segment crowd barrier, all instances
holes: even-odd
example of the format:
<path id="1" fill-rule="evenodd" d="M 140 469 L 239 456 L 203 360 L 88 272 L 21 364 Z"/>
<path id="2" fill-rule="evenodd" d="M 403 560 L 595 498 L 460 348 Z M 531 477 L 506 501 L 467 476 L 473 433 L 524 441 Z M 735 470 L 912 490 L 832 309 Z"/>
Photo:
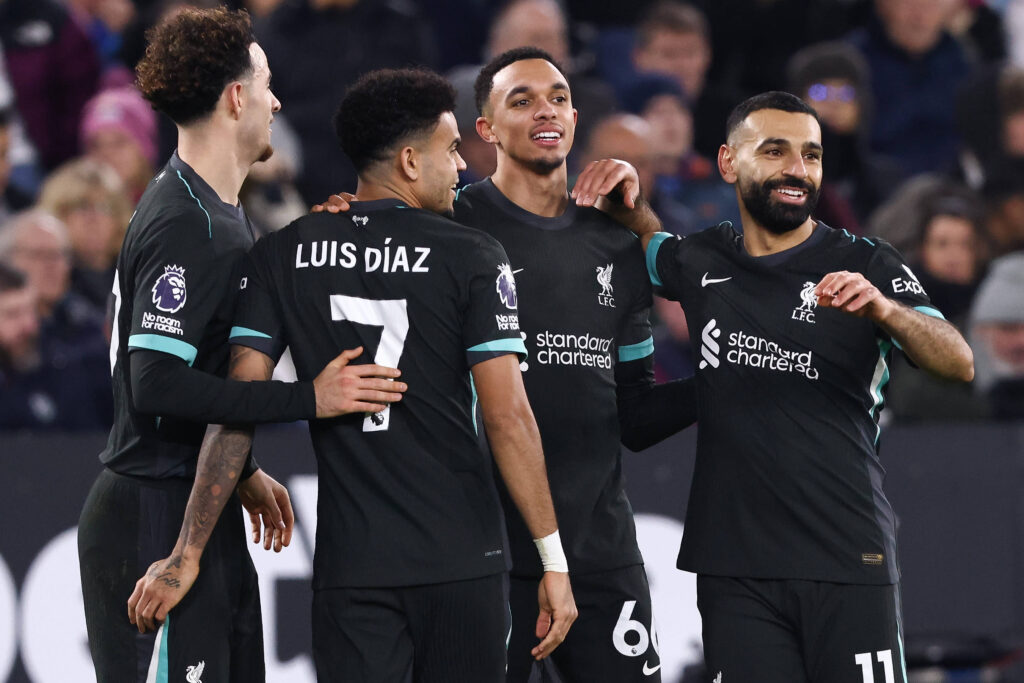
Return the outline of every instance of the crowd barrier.
<path id="1" fill-rule="evenodd" d="M 929 661 L 967 665 L 1007 653 L 1024 641 L 1024 430 L 1024 426 L 946 426 L 894 427 L 882 431 L 882 459 L 888 473 L 885 487 L 898 514 L 907 653 L 911 666 Z M 76 526 L 82 503 L 100 467 L 97 457 L 106 435 L 0 435 L 0 468 L 3 484 L 0 505 L 0 681 L 11 683 L 62 683 L 93 680 L 82 608 L 76 544 Z M 653 594 L 658 638 L 649 640 L 660 649 L 665 683 L 679 682 L 685 667 L 700 660 L 700 620 L 695 605 L 694 576 L 674 569 L 694 458 L 695 432 L 690 430 L 640 454 L 624 452 L 624 467 Z M 268 683 L 306 683 L 315 681 L 310 651 L 310 582 L 316 511 L 316 470 L 307 431 L 295 425 L 260 430 L 254 450 L 264 469 L 289 486 L 298 519 L 292 546 L 280 554 L 252 550 L 261 577 Z"/>

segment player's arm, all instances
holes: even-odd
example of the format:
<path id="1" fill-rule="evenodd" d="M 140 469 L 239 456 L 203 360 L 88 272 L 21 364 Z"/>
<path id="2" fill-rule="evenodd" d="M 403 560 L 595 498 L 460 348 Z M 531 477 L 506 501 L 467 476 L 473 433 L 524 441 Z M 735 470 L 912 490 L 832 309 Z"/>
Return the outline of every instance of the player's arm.
<path id="1" fill-rule="evenodd" d="M 647 201 L 641 196 L 639 179 L 636 169 L 626 162 L 614 159 L 603 159 L 589 163 L 579 175 L 571 193 L 578 206 L 594 206 L 607 214 L 639 236 L 645 249 L 653 235 L 662 230 L 662 223 Z"/>
<path id="2" fill-rule="evenodd" d="M 647 373 L 639 367 L 627 367 L 616 372 L 617 384 L 616 390 L 621 438 L 622 443 L 632 451 L 640 451 L 650 447 L 692 425 L 697 419 L 697 399 L 695 378 L 691 377 L 657 384 L 643 376 Z M 642 361 L 636 361 L 624 365 L 639 366 Z"/>
<path id="3" fill-rule="evenodd" d="M 518 358 L 514 355 L 506 354 L 477 363 L 471 368 L 487 435 L 497 467 L 514 502 L 535 540 L 545 569 L 540 588 L 541 609 L 536 628 L 537 637 L 544 639 L 531 652 L 539 660 L 549 655 L 564 639 L 577 614 L 568 576 L 568 567 L 558 534 L 558 528 L 549 487 L 539 432 L 525 393 Z"/>
<path id="4" fill-rule="evenodd" d="M 849 314 L 868 318 L 888 334 L 917 366 L 947 380 L 971 381 L 974 375 L 973 352 L 958 330 L 944 319 L 927 315 L 884 295 L 863 273 L 840 271 L 827 274 L 815 288 L 819 306 L 835 308 Z"/>

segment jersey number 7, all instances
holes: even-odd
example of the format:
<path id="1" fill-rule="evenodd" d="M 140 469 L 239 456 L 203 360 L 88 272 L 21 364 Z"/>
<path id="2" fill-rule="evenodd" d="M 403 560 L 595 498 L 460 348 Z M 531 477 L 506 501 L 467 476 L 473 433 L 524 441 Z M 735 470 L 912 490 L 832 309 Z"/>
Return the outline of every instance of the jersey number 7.
<path id="1" fill-rule="evenodd" d="M 409 327 L 406 299 L 377 300 L 341 295 L 330 295 L 332 321 L 346 320 L 355 323 L 383 328 L 380 340 L 374 359 L 374 364 L 397 368 L 402 354 Z M 390 405 L 382 411 L 375 413 L 367 413 L 363 422 L 363 432 L 387 431 L 390 421 Z"/>

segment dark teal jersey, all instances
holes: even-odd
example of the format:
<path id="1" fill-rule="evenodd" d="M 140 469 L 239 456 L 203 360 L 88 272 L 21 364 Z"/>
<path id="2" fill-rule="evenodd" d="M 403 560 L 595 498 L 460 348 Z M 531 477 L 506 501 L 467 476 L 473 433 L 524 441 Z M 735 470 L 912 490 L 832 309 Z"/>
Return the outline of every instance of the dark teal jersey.
<path id="1" fill-rule="evenodd" d="M 745 252 L 741 237 L 726 223 L 681 240 L 662 232 L 651 241 L 646 255 L 652 281 L 683 306 L 693 339 L 699 401 L 698 450 L 678 567 L 701 574 L 770 579 L 802 579 L 848 583 L 887 584 L 898 581 L 894 514 L 882 488 L 885 473 L 879 455 L 879 424 L 894 341 L 869 319 L 818 306 L 813 290 L 826 274 L 840 270 L 863 273 L 884 295 L 932 316 L 942 317 L 898 252 L 885 242 L 857 237 L 819 223 L 809 239 L 788 251 L 755 259 Z"/>
<path id="2" fill-rule="evenodd" d="M 631 507 L 624 489 L 616 391 L 654 382 L 651 370 L 654 349 L 648 315 L 652 300 L 639 241 L 629 231 L 595 208 L 579 209 L 571 202 L 562 216 L 547 219 L 528 212 L 508 200 L 488 179 L 460 190 L 455 205 L 455 220 L 487 232 L 504 246 L 515 274 L 519 298 L 518 321 L 530 357 L 522 364 L 525 387 L 540 430 L 561 537 L 571 572 L 577 574 L 598 572 L 641 563 Z M 503 492 L 516 576 L 540 576 L 541 568 L 527 526 Z"/>
<path id="3" fill-rule="evenodd" d="M 362 346 L 365 354 L 358 360 L 399 368 L 409 388 L 402 400 L 381 412 L 312 422 L 310 427 L 318 463 L 320 487 L 313 587 L 381 587 L 435 583 L 473 578 L 506 571 L 508 558 L 503 541 L 503 522 L 490 456 L 481 448 L 476 428 L 476 396 L 471 377 L 472 365 L 502 355 L 525 352 L 517 324 L 517 287 L 505 252 L 493 238 L 425 210 L 404 207 L 396 199 L 354 203 L 349 213 L 309 215 L 262 239 L 250 253 L 240 280 L 241 299 L 230 341 L 260 350 L 276 359 L 289 346 L 299 379 L 311 379 L 342 350 Z"/>

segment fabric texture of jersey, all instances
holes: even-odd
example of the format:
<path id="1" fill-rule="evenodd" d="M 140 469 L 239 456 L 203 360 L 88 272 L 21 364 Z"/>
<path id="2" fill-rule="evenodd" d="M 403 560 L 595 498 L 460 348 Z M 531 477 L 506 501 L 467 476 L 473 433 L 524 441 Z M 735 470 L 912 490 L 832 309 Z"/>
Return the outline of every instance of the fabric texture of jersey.
<path id="1" fill-rule="evenodd" d="M 461 189 L 455 203 L 455 217 L 459 222 L 485 231 L 503 244 L 515 273 L 519 303 L 518 322 L 530 356 L 522 365 L 525 386 L 542 438 L 548 474 L 562 540 L 572 574 L 576 575 L 643 563 L 636 542 L 632 511 L 623 486 L 616 389 L 652 380 L 653 343 L 648 316 L 652 301 L 639 240 L 596 208 L 579 209 L 571 201 L 562 216 L 547 219 L 528 212 L 508 200 L 488 179 Z M 501 484 L 516 576 L 538 577 L 543 573 L 528 530 Z"/>
<path id="2" fill-rule="evenodd" d="M 759 258 L 748 255 L 738 234 L 726 223 L 681 240 L 660 232 L 648 246 L 647 261 L 653 282 L 682 304 L 694 340 L 699 402 L 699 427 L 697 455 L 678 567 L 701 574 L 768 579 L 804 579 L 844 583 L 891 584 L 898 580 L 894 513 L 882 490 L 884 471 L 879 458 L 879 413 L 882 408 L 893 339 L 868 319 L 817 306 L 814 288 L 826 274 L 840 270 L 863 273 L 884 295 L 931 316 L 942 317 L 898 252 L 885 242 L 859 238 L 819 223 L 809 239 L 790 250 Z"/>
<path id="3" fill-rule="evenodd" d="M 231 341 L 277 357 L 289 345 L 299 379 L 311 378 L 342 349 L 364 347 L 360 360 L 399 368 L 409 388 L 402 400 L 380 413 L 317 421 L 310 426 L 319 465 L 320 488 L 313 588 L 401 586 L 463 580 L 507 570 L 501 511 L 489 457 L 480 447 L 475 425 L 476 397 L 469 370 L 474 364 L 497 356 L 525 351 L 515 321 L 516 287 L 506 254 L 494 239 L 428 211 L 406 207 L 395 199 L 355 203 L 349 213 L 308 215 L 260 241 L 249 256 L 241 280 L 242 295 Z"/>
<path id="4" fill-rule="evenodd" d="M 197 456 L 207 424 L 141 414 L 134 410 L 127 354 L 143 348 L 175 355 L 196 369 L 218 376 L 226 375 L 229 348 L 226 342 L 237 295 L 238 270 L 242 257 L 255 241 L 252 229 L 242 209 L 223 203 L 213 189 L 175 154 L 147 188 L 128 227 L 119 257 L 113 290 L 115 297 L 115 320 L 111 342 L 115 420 L 101 460 L 106 466 L 122 474 L 159 478 L 194 476 Z"/>

